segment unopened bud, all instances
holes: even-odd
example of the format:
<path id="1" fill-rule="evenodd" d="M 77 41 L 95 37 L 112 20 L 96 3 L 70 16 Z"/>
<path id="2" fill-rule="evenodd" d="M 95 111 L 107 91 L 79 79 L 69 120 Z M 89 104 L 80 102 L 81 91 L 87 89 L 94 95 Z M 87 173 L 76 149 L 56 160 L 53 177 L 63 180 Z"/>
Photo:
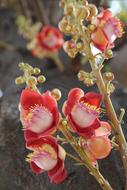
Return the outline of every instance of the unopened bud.
<path id="1" fill-rule="evenodd" d="M 15 80 L 15 82 L 17 85 L 22 84 L 25 82 L 23 77 L 19 76 L 21 77 L 17 77 Z"/>
<path id="2" fill-rule="evenodd" d="M 113 53 L 111 49 L 107 49 L 105 52 L 105 56 L 108 60 L 109 59 L 113 57 Z"/>
<path id="3" fill-rule="evenodd" d="M 60 90 L 56 88 L 57 89 L 53 89 L 51 92 L 51 94 L 57 101 L 60 100 L 61 96 L 61 91 Z"/>
<path id="4" fill-rule="evenodd" d="M 41 72 L 39 68 L 34 68 L 33 70 L 33 74 L 37 75 L 41 73 L 39 72 Z"/>
<path id="5" fill-rule="evenodd" d="M 28 78 L 27 82 L 29 86 L 33 86 L 37 84 L 37 78 L 33 76 L 32 76 Z"/>
<path id="6" fill-rule="evenodd" d="M 107 81 L 113 81 L 114 79 L 114 74 L 111 72 L 108 72 L 104 73 L 104 79 Z"/>
<path id="7" fill-rule="evenodd" d="M 98 13 L 97 7 L 95 5 L 91 4 L 90 4 L 86 7 L 88 7 L 90 13 L 88 17 L 87 16 L 87 20 L 91 20 L 94 15 L 95 17 Z"/>
<path id="8" fill-rule="evenodd" d="M 46 80 L 45 76 L 41 75 L 37 78 L 37 79 L 39 83 L 44 83 Z"/>
<path id="9" fill-rule="evenodd" d="M 86 77 L 86 72 L 82 70 L 78 73 L 78 77 L 79 81 L 84 81 Z"/>

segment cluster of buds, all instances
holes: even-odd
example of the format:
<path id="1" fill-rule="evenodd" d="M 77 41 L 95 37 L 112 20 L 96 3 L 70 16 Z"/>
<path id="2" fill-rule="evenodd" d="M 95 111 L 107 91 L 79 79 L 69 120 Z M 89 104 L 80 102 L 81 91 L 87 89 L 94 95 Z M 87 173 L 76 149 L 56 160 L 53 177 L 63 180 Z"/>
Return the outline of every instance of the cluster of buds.
<path id="1" fill-rule="evenodd" d="M 123 33 L 123 30 L 122 25 L 119 19 L 113 16 L 111 11 L 107 9 L 106 10 L 102 10 L 98 15 L 98 12 L 96 6 L 92 4 L 87 4 L 89 3 L 85 0 L 81 1 L 75 1 L 77 0 L 72 1 L 66 0 L 67 1 L 61 0 L 61 5 L 64 11 L 64 16 L 62 20 L 60 21 L 59 26 L 60 30 L 67 35 L 69 35 L 73 38 L 69 41 L 65 42 L 64 48 L 68 55 L 72 57 L 75 57 L 78 52 L 84 55 L 86 50 L 84 42 L 84 38 L 87 38 L 87 42 L 89 43 L 92 48 L 90 49 L 92 50 L 94 55 L 98 55 L 98 51 L 103 54 L 101 55 L 105 58 L 108 59 L 112 57 L 112 53 L 111 48 L 115 47 L 114 46 L 114 41 L 115 41 L 117 37 L 121 37 Z M 84 23 L 88 23 L 85 27 Z"/>
<path id="2" fill-rule="evenodd" d="M 91 71 L 91 73 L 86 72 L 82 70 L 78 73 L 78 77 L 79 81 L 83 81 L 85 85 L 89 87 L 89 86 L 93 86 L 95 84 L 96 80 L 96 79 Z"/>
<path id="3" fill-rule="evenodd" d="M 21 69 L 24 73 L 24 75 L 22 76 L 17 77 L 15 81 L 16 84 L 21 84 L 26 83 L 29 88 L 31 88 L 36 89 L 36 85 L 39 83 L 44 83 L 45 81 L 46 80 L 44 75 L 39 75 L 41 71 L 40 69 L 36 67 L 34 69 L 33 67 L 26 63 L 20 63 L 19 65 L 20 71 Z"/>

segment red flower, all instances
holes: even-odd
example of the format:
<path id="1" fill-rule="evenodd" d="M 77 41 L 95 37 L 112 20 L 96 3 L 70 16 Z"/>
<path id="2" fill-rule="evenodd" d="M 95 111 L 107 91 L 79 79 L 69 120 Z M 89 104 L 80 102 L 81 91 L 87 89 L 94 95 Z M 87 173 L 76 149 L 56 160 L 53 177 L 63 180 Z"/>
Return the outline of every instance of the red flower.
<path id="1" fill-rule="evenodd" d="M 63 109 L 64 114 L 66 115 L 72 129 L 74 131 L 79 134 L 79 135 L 84 137 L 88 137 L 88 138 L 95 134 L 95 129 L 99 128 L 100 126 L 100 122 L 98 118 L 100 113 L 99 111 L 99 107 L 101 103 L 102 97 L 101 95 L 93 92 L 88 93 L 84 95 L 84 93 L 81 89 L 77 88 L 74 88 L 69 92 L 68 99 L 65 103 Z"/>
<path id="2" fill-rule="evenodd" d="M 30 164 L 32 171 L 38 174 L 44 172 L 44 171 L 48 171 L 48 175 L 50 178 L 51 182 L 53 182 L 57 184 L 62 182 L 67 176 L 67 172 L 64 167 L 64 163 L 65 157 L 66 154 L 64 150 L 61 146 L 57 144 L 57 142 L 53 137 L 49 136 L 48 136 L 29 142 L 27 142 L 26 145 L 27 148 L 33 151 L 33 153 L 30 153 L 28 156 L 27 160 Z"/>
<path id="3" fill-rule="evenodd" d="M 101 126 L 97 129 L 95 131 L 95 135 L 88 139 L 83 139 L 83 137 L 80 141 L 81 146 L 83 147 L 87 155 L 91 161 L 92 162 L 95 164 L 97 159 L 102 159 L 106 157 L 110 154 L 112 148 L 110 140 L 108 137 L 111 133 L 111 126 L 106 122 L 101 122 Z"/>
<path id="4" fill-rule="evenodd" d="M 26 89 L 22 91 L 22 93 L 20 99 L 21 108 L 20 117 L 22 123 L 25 131 L 25 138 L 27 141 L 38 138 L 39 137 L 46 136 L 55 132 L 57 128 L 58 123 L 60 118 L 60 115 L 57 107 L 57 103 L 56 101 L 51 95 L 50 91 L 48 91 L 42 94 L 42 95 L 37 92 L 34 91 L 29 89 Z"/>
<path id="5" fill-rule="evenodd" d="M 59 31 L 60 30 L 51 26 L 46 26 L 44 27 L 43 27 L 42 31 L 37 35 L 37 39 L 39 44 L 44 50 L 49 51 L 56 51 L 62 47 L 63 42 L 63 38 L 62 33 Z"/>
<path id="6" fill-rule="evenodd" d="M 113 17 L 112 12 L 110 10 L 106 9 L 107 10 L 102 10 L 102 11 L 97 17 L 93 19 L 92 24 L 94 24 L 96 26 L 96 30 L 92 33 L 91 38 L 93 43 L 99 50 L 104 51 L 106 49 L 115 47 L 114 46 L 114 41 L 115 41 L 117 37 L 121 37 L 123 33 L 123 29 L 120 20 L 117 18 Z"/>

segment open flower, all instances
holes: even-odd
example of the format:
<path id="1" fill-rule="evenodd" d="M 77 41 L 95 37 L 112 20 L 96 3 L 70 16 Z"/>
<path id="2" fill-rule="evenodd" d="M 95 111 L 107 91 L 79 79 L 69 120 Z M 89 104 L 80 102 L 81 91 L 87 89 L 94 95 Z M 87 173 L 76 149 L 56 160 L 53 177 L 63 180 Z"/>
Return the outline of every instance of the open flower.
<path id="1" fill-rule="evenodd" d="M 117 37 L 121 37 L 123 33 L 123 30 L 122 25 L 119 19 L 115 17 L 113 17 L 112 12 L 110 10 L 106 9 L 107 10 L 102 10 L 100 14 L 92 20 L 92 25 L 93 23 L 96 27 L 95 31 L 92 33 L 91 38 L 93 43 L 99 50 L 104 51 L 104 50 L 109 48 L 109 49 L 114 47 L 114 41 L 115 41 Z"/>
<path id="2" fill-rule="evenodd" d="M 107 157 L 110 153 L 112 148 L 110 140 L 108 136 L 111 134 L 111 126 L 106 122 L 103 121 L 99 123 L 101 123 L 101 124 L 99 128 L 95 130 L 95 135 L 88 139 L 85 139 L 81 138 L 80 140 L 80 144 L 84 149 L 87 155 L 93 164 L 95 164 L 97 159 L 102 159 Z"/>
<path id="3" fill-rule="evenodd" d="M 37 39 L 38 43 L 40 46 L 41 47 L 45 50 L 50 51 L 56 51 L 62 47 L 63 42 L 63 38 L 62 33 L 59 31 L 60 30 L 51 26 L 46 26 L 44 27 L 43 27 L 41 32 L 37 35 Z"/>
<path id="4" fill-rule="evenodd" d="M 60 116 L 60 114 L 57 107 L 57 103 L 56 101 L 51 95 L 50 91 L 48 91 L 42 94 L 42 95 L 30 89 L 25 89 L 24 91 L 23 89 L 20 99 L 21 108 L 20 111 L 20 118 L 24 128 L 25 132 L 25 138 L 27 141 L 33 139 L 51 134 L 52 134 L 56 131 Z"/>
<path id="5" fill-rule="evenodd" d="M 84 95 L 84 93 L 81 89 L 77 88 L 74 88 L 69 92 L 67 101 L 64 104 L 63 111 L 69 122 L 71 129 L 80 135 L 81 136 L 88 137 L 88 138 L 95 134 L 95 129 L 99 128 L 100 126 L 100 122 L 98 118 L 100 113 L 99 108 L 101 103 L 102 97 L 101 95 L 94 92 L 91 92 Z"/>
<path id="6" fill-rule="evenodd" d="M 52 182 L 57 184 L 62 182 L 67 176 L 67 172 L 64 167 L 64 162 L 66 154 L 64 150 L 61 146 L 57 144 L 57 142 L 53 137 L 49 136 L 48 136 L 29 142 L 27 142 L 26 145 L 27 148 L 33 151 L 33 153 L 30 153 L 27 158 L 27 160 L 30 164 L 32 171 L 38 174 L 42 173 L 45 171 L 47 171 L 51 181 Z"/>

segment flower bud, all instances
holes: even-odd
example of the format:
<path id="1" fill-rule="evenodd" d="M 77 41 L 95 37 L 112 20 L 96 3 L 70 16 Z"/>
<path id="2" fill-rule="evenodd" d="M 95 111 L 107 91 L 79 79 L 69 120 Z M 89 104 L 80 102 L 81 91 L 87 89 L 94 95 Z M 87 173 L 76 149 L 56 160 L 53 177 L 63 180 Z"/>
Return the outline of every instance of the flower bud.
<path id="1" fill-rule="evenodd" d="M 82 20 L 88 17 L 90 13 L 89 14 L 89 9 L 87 7 L 83 6 L 80 8 L 79 9 L 77 12 L 77 15 L 76 15 L 79 20 Z"/>
<path id="2" fill-rule="evenodd" d="M 113 53 L 111 49 L 107 49 L 105 52 L 105 56 L 108 60 L 109 59 L 113 57 Z"/>
<path id="3" fill-rule="evenodd" d="M 93 16 L 96 16 L 98 12 L 98 11 L 95 5 L 91 4 L 90 4 L 86 7 L 88 7 L 90 13 L 88 17 L 87 16 L 87 20 L 91 20 Z"/>
<path id="4" fill-rule="evenodd" d="M 82 70 L 78 73 L 78 77 L 79 81 L 84 81 L 87 75 L 88 74 L 84 71 Z"/>
<path id="5" fill-rule="evenodd" d="M 70 41 L 66 41 L 63 46 L 64 49 L 67 54 L 72 58 L 74 58 L 76 55 L 78 51 L 74 42 Z"/>
<path id="6" fill-rule="evenodd" d="M 74 8 L 73 4 L 71 4 L 69 5 L 64 7 L 64 13 L 67 15 L 71 15 L 73 12 Z"/>
<path id="7" fill-rule="evenodd" d="M 84 84 L 89 87 L 93 85 L 94 85 L 95 82 L 94 81 L 92 78 L 87 78 L 84 80 Z"/>
<path id="8" fill-rule="evenodd" d="M 107 81 L 113 81 L 114 79 L 114 74 L 111 72 L 108 72 L 104 73 L 104 79 Z"/>
<path id="9" fill-rule="evenodd" d="M 33 86 L 37 84 L 37 80 L 36 77 L 32 76 L 28 78 L 27 82 L 29 86 Z"/>
<path id="10" fill-rule="evenodd" d="M 41 73 L 39 72 L 41 72 L 39 68 L 34 68 L 33 70 L 33 74 L 37 75 Z"/>
<path id="11" fill-rule="evenodd" d="M 22 84 L 25 82 L 23 77 L 19 76 L 21 77 L 17 77 L 15 80 L 15 82 L 17 85 Z"/>
<path id="12" fill-rule="evenodd" d="M 88 27 L 91 32 L 94 32 L 96 28 L 97 27 L 93 24 L 90 24 Z"/>
<path id="13" fill-rule="evenodd" d="M 61 91 L 58 89 L 56 88 L 52 90 L 51 93 L 51 94 L 57 101 L 60 100 L 61 96 Z"/>
<path id="14" fill-rule="evenodd" d="M 39 83 L 44 83 L 46 80 L 45 76 L 41 75 L 37 78 L 37 79 Z"/>

